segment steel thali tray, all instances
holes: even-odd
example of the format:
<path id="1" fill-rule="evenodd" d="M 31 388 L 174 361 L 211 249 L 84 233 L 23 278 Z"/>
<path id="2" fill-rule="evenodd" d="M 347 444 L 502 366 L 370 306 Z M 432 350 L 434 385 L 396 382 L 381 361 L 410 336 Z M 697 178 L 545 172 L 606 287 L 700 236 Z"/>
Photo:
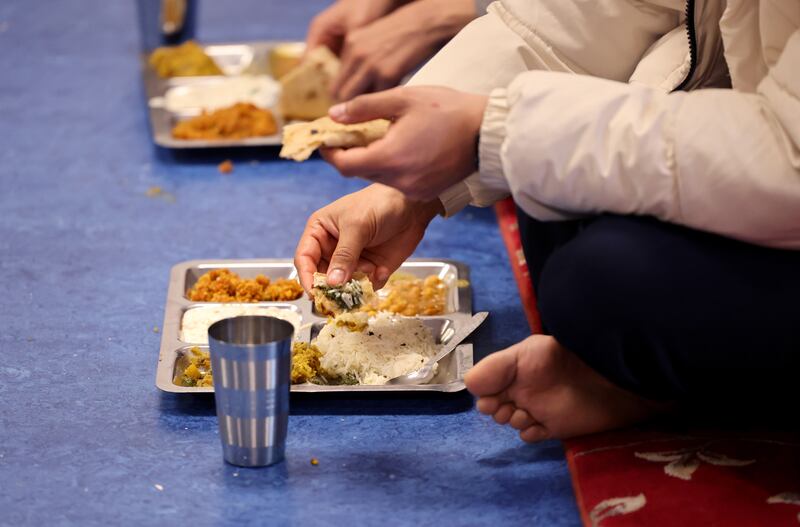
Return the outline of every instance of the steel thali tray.
<path id="1" fill-rule="evenodd" d="M 239 260 L 196 260 L 179 263 L 172 268 L 166 302 L 160 350 L 156 374 L 156 386 L 163 391 L 175 393 L 213 393 L 213 387 L 186 387 L 175 384 L 173 380 L 184 364 L 182 357 L 193 347 L 208 350 L 208 345 L 182 340 L 181 327 L 183 316 L 187 311 L 204 307 L 233 305 L 192 301 L 187 298 L 187 293 L 202 274 L 214 269 L 227 268 L 245 278 L 252 278 L 261 273 L 271 279 L 296 278 L 296 271 L 290 259 L 243 259 Z M 400 271 L 422 278 L 431 275 L 438 275 L 448 287 L 445 314 L 419 317 L 432 332 L 438 343 L 444 343 L 464 324 L 471 319 L 472 306 L 468 267 L 463 263 L 451 260 L 412 259 L 402 265 Z M 440 361 L 437 376 L 427 385 L 319 385 L 308 383 L 291 385 L 292 392 L 393 392 L 416 391 L 456 392 L 465 389 L 463 376 L 473 365 L 472 343 L 465 343 L 458 346 L 454 352 Z M 303 329 L 295 336 L 296 340 L 307 342 L 316 335 L 327 319 L 314 311 L 312 302 L 305 296 L 291 302 L 263 302 L 249 305 L 292 310 L 300 316 Z"/>
<path id="2" fill-rule="evenodd" d="M 230 140 L 190 140 L 176 139 L 172 137 L 172 129 L 178 122 L 199 114 L 202 108 L 198 107 L 175 112 L 170 111 L 161 104 L 166 93 L 169 89 L 224 82 L 227 78 L 250 75 L 265 75 L 272 76 L 270 57 L 272 50 L 279 46 L 303 46 L 302 42 L 284 41 L 259 41 L 249 42 L 202 45 L 203 49 L 217 64 L 225 75 L 215 76 L 195 76 L 162 78 L 148 65 L 148 55 L 143 55 L 142 59 L 143 77 L 153 140 L 159 146 L 176 149 L 212 148 L 229 147 L 281 145 L 283 121 L 281 116 L 274 106 L 269 108 L 273 113 L 278 126 L 277 132 L 269 136 Z"/>

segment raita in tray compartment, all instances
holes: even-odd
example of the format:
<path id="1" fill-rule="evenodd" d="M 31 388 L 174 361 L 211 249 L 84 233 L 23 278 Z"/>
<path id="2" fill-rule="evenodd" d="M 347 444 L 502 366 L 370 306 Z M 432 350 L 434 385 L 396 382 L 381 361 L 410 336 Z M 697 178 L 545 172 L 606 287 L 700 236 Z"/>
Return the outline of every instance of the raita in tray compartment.
<path id="1" fill-rule="evenodd" d="M 207 78 L 173 81 L 163 96 L 154 97 L 149 100 L 149 107 L 154 108 L 162 108 L 173 115 L 176 120 L 181 120 L 201 114 L 203 110 L 209 112 L 231 106 L 236 103 L 250 103 L 258 107 L 267 109 L 272 108 L 277 104 L 280 88 L 279 83 L 269 76 L 265 75 L 250 76 Z"/>
<path id="2" fill-rule="evenodd" d="M 302 323 L 302 316 L 298 307 L 290 304 L 275 304 L 271 305 L 255 304 L 222 304 L 218 305 L 203 305 L 190 307 L 184 311 L 181 320 L 180 340 L 187 343 L 198 344 L 208 344 L 208 328 L 214 323 L 222 319 L 240 316 L 269 316 L 285 320 L 293 324 L 297 333 Z"/>

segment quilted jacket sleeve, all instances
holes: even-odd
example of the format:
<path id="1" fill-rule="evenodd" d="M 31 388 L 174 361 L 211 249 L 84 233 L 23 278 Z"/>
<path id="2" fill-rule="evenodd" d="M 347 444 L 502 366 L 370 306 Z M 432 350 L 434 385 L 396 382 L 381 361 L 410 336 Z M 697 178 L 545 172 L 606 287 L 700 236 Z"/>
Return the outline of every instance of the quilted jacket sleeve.
<path id="1" fill-rule="evenodd" d="M 709 89 L 668 95 L 656 89 L 590 77 L 548 72 L 523 73 L 506 89 L 493 90 L 484 120 L 480 148 L 480 186 L 499 192 L 506 188 L 525 211 L 542 220 L 554 220 L 602 212 L 651 215 L 665 220 L 759 244 L 784 248 L 800 249 L 800 67 L 800 31 L 794 31 L 755 93 Z"/>
<path id="2" fill-rule="evenodd" d="M 454 38 L 410 80 L 409 85 L 440 85 L 474 93 L 489 94 L 492 89 L 507 86 L 520 74 L 531 70 L 554 71 L 592 75 L 619 80 L 627 80 L 643 54 L 663 35 L 678 26 L 683 0 L 660 0 L 650 4 L 637 0 L 597 0 L 590 2 L 575 0 L 504 0 L 490 5 L 486 15 L 475 20 Z M 455 213 L 471 201 L 479 205 L 487 205 L 509 194 L 507 188 L 497 191 L 482 185 L 476 175 L 448 190 L 440 197 L 449 215 Z"/>

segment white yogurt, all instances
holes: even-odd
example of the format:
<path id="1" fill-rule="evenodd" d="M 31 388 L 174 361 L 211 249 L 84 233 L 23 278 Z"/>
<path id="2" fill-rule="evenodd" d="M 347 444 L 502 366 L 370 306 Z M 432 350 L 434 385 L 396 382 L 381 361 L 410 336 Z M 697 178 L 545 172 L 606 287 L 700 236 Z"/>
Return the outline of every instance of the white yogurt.
<path id="1" fill-rule="evenodd" d="M 181 340 L 186 343 L 197 344 L 208 344 L 208 328 L 214 323 L 222 319 L 240 316 L 257 315 L 274 317 L 290 322 L 295 328 L 296 336 L 301 324 L 301 316 L 293 310 L 243 304 L 232 304 L 221 306 L 206 306 L 189 309 L 184 313 L 181 324 Z"/>
<path id="2" fill-rule="evenodd" d="M 280 92 L 280 84 L 271 77 L 266 75 L 257 76 L 223 77 L 207 83 L 191 84 L 169 88 L 163 97 L 151 98 L 150 105 L 156 107 L 162 107 L 173 113 L 183 113 L 191 111 L 198 113 L 202 109 L 211 111 L 230 106 L 239 102 L 251 103 L 262 108 L 269 108 L 276 105 Z"/>

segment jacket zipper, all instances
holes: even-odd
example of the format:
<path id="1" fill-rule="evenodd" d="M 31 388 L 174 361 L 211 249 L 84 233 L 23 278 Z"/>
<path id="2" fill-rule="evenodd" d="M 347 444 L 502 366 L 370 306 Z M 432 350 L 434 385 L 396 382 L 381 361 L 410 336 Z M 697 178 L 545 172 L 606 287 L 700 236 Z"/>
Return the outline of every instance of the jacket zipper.
<path id="1" fill-rule="evenodd" d="M 689 43 L 690 57 L 690 61 L 689 70 L 684 80 L 676 87 L 674 91 L 684 90 L 695 72 L 697 63 L 697 43 L 695 23 L 695 0 L 687 0 L 685 10 L 686 16 L 687 34 Z"/>

